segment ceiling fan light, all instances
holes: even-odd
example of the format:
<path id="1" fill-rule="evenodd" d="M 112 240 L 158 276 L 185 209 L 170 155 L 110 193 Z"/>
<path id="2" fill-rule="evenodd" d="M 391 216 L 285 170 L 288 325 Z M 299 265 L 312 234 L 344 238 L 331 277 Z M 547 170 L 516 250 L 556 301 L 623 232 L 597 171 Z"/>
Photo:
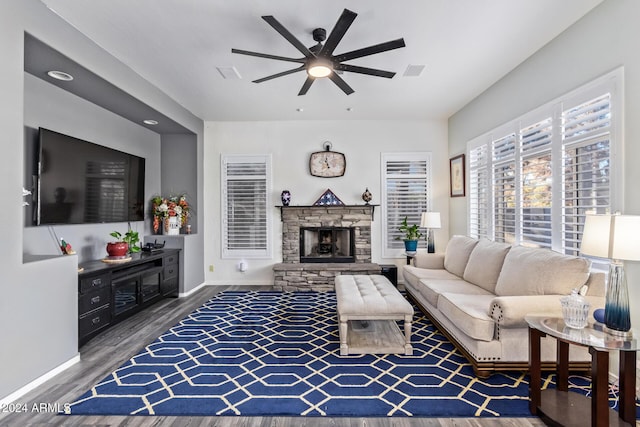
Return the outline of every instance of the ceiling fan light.
<path id="1" fill-rule="evenodd" d="M 311 63 L 307 69 L 308 75 L 315 78 L 320 78 L 329 76 L 333 71 L 330 63 L 323 61 L 316 61 Z"/>

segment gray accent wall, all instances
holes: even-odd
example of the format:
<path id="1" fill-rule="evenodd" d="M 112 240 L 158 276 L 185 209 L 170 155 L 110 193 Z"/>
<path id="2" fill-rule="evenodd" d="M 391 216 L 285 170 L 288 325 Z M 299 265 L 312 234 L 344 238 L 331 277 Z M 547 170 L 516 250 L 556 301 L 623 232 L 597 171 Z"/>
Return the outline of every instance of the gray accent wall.
<path id="1" fill-rule="evenodd" d="M 103 108 L 70 94 L 24 72 L 24 33 L 29 33 L 134 97 L 189 130 L 190 151 L 189 180 L 195 201 L 202 197 L 202 169 L 201 158 L 204 127 L 202 121 L 66 23 L 37 0 L 8 0 L 0 2 L 0 53 L 3 65 L 0 69 L 0 135 L 2 152 L 3 178 L 1 182 L 4 209 L 0 209 L 0 234 L 4 243 L 0 246 L 3 278 L 0 282 L 0 330 L 2 337 L 0 348 L 0 401 L 18 395 L 34 384 L 77 358 L 77 261 L 101 256 L 100 248 L 114 225 L 56 227 L 56 233 L 71 241 L 79 254 L 75 256 L 56 255 L 55 240 L 47 229 L 25 228 L 22 188 L 28 181 L 31 151 L 24 144 L 33 138 L 33 129 L 42 126 L 148 158 L 145 192 L 161 192 L 163 179 L 181 179 L 173 168 L 163 169 L 162 160 L 164 148 L 161 135 L 130 122 Z M 204 281 L 203 232 L 190 236 L 189 252 L 191 289 Z M 131 224 L 144 234 L 151 229 L 148 222 Z M 196 219 L 198 231 L 203 229 L 200 215 Z"/>
<path id="2" fill-rule="evenodd" d="M 638 41 L 640 37 L 640 3 L 636 0 L 605 0 L 605 1 L 458 112 L 449 119 L 449 156 L 465 152 L 467 141 L 595 79 L 619 67 L 624 66 L 624 104 L 625 122 L 623 131 L 615 138 L 623 138 L 624 188 L 623 213 L 640 215 L 640 201 L 637 184 L 640 180 L 640 169 L 637 165 L 640 160 L 640 95 L 640 56 L 638 50 Z M 637 337 L 640 327 L 640 262 L 627 262 L 626 267 L 629 283 L 632 325 Z M 467 198 L 452 198 L 450 202 L 450 232 L 452 234 L 467 234 Z"/>

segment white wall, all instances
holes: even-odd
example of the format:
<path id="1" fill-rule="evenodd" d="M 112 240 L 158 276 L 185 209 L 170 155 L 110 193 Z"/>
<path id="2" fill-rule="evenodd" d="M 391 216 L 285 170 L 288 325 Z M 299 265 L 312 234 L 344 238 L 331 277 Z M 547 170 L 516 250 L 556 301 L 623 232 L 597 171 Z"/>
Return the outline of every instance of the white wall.
<path id="1" fill-rule="evenodd" d="M 0 144 L 2 151 L 3 178 L 0 182 L 3 206 L 0 210 L 0 231 L 4 244 L 0 245 L 0 256 L 3 278 L 0 282 L 0 329 L 3 338 L 0 347 L 0 402 L 24 392 L 37 380 L 77 359 L 77 257 L 58 257 L 24 263 L 22 188 L 25 172 L 24 137 L 25 111 L 24 32 L 29 33 L 86 67 L 99 73 L 105 79 L 197 134 L 198 159 L 202 159 L 203 123 L 165 94 L 118 61 L 58 17 L 38 0 L 2 0 L 0 4 L 0 55 L 2 59 L 0 70 Z M 202 162 L 196 163 L 199 199 L 202 191 Z M 55 105 L 48 105 L 51 115 L 60 114 Z M 202 252 L 195 251 L 191 256 L 202 259 Z M 89 127 L 80 123 L 78 129 L 84 132 Z M 38 252 L 27 243 L 28 251 Z M 95 233 L 101 235 L 104 231 L 100 230 Z M 200 250 L 201 244 L 193 246 Z M 203 239 L 198 234 L 194 239 Z M 137 149 L 126 148 L 132 152 Z"/>
<path id="2" fill-rule="evenodd" d="M 640 169 L 637 165 L 640 160 L 640 102 L 640 56 L 637 51 L 640 38 L 640 3 L 636 0 L 605 0 L 603 3 L 453 116 L 449 120 L 449 147 L 451 155 L 464 152 L 467 141 L 487 131 L 570 91 L 620 66 L 624 66 L 625 88 L 624 114 L 626 119 L 623 133 L 615 137 L 624 139 L 624 188 L 623 213 L 640 215 L 640 198 L 637 184 L 640 180 Z M 636 337 L 640 328 L 640 262 L 629 262 L 626 266 L 630 291 L 632 326 Z M 466 198 L 462 200 L 451 199 L 451 233 L 467 234 Z"/>
<path id="3" fill-rule="evenodd" d="M 205 239 L 205 266 L 214 265 L 214 272 L 205 271 L 206 282 L 210 284 L 272 284 L 273 278 L 272 265 L 282 261 L 281 240 L 282 229 L 279 210 L 281 190 L 288 189 L 292 195 L 291 205 L 312 205 L 328 187 L 346 204 L 362 204 L 361 195 L 367 187 L 373 195 L 372 204 L 381 204 L 380 152 L 404 152 L 429 151 L 433 153 L 433 210 L 442 212 L 443 228 L 436 233 L 436 242 L 446 242 L 448 238 L 448 200 L 449 196 L 447 136 L 446 122 L 392 121 L 294 121 L 286 122 L 205 122 L 205 184 L 204 209 L 207 227 Z M 271 207 L 274 249 L 272 260 L 247 260 L 249 268 L 245 273 L 238 272 L 236 267 L 239 260 L 221 259 L 221 229 L 220 160 L 221 154 L 272 154 L 273 184 L 271 195 Z M 332 142 L 333 150 L 346 154 L 347 166 L 345 176 L 337 178 L 320 178 L 311 176 L 308 171 L 309 155 L 313 152 L 322 150 L 322 143 L 327 140 Z M 376 209 L 372 230 L 373 262 L 404 264 L 404 259 L 390 260 L 381 258 L 381 211 L 381 207 Z"/>
<path id="4" fill-rule="evenodd" d="M 25 72 L 24 79 L 24 125 L 36 129 L 42 127 L 145 158 L 145 193 L 148 201 L 152 194 L 160 193 L 160 135 L 80 98 Z M 115 230 L 124 233 L 127 229 L 127 222 L 121 223 L 69 225 L 30 227 L 25 227 L 24 232 L 23 252 L 27 255 L 60 255 L 58 244 L 52 236 L 52 230 L 58 236 L 70 243 L 78 254 L 78 263 L 106 256 L 106 243 L 113 240 L 108 234 Z M 151 233 L 150 221 L 140 221 L 131 223 L 133 229 L 139 232 L 140 236 Z M 69 153 L 69 157 L 73 160 L 73 153 Z"/>

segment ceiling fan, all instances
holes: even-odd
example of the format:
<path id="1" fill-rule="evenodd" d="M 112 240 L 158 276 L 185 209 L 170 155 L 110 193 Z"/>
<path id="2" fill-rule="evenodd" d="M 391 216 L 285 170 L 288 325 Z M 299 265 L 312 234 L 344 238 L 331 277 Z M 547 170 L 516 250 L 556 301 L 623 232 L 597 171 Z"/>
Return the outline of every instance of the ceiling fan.
<path id="1" fill-rule="evenodd" d="M 271 15 L 261 17 L 305 56 L 301 58 L 293 58 L 274 55 L 237 49 L 232 49 L 232 53 L 240 54 L 297 63 L 302 64 L 298 67 L 252 81 L 258 83 L 306 70 L 307 77 L 298 95 L 305 95 L 317 77 L 319 78 L 327 77 L 337 85 L 345 94 L 349 95 L 355 91 L 336 73 L 343 71 L 388 78 L 392 78 L 396 72 L 392 72 L 343 63 L 347 61 L 399 48 L 405 47 L 405 43 L 403 38 L 382 43 L 340 54 L 334 55 L 335 49 L 355 19 L 357 14 L 345 8 L 327 39 L 325 29 L 317 28 L 312 32 L 313 38 L 318 44 L 308 48 Z"/>

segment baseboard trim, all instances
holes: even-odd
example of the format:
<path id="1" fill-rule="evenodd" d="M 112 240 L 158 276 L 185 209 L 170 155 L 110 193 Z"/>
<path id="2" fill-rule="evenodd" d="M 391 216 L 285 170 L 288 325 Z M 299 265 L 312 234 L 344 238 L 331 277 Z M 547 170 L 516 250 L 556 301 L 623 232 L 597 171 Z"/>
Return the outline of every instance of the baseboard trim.
<path id="1" fill-rule="evenodd" d="M 0 400 L 0 406 L 2 406 L 13 402 L 57 375 L 80 361 L 80 355 L 78 352 L 75 356 L 51 370 L 32 381 L 19 389 Z"/>
<path id="2" fill-rule="evenodd" d="M 193 294 L 195 293 L 204 287 L 209 285 L 205 282 L 186 292 L 180 293 L 178 295 L 179 298 L 183 298 L 188 297 Z"/>

